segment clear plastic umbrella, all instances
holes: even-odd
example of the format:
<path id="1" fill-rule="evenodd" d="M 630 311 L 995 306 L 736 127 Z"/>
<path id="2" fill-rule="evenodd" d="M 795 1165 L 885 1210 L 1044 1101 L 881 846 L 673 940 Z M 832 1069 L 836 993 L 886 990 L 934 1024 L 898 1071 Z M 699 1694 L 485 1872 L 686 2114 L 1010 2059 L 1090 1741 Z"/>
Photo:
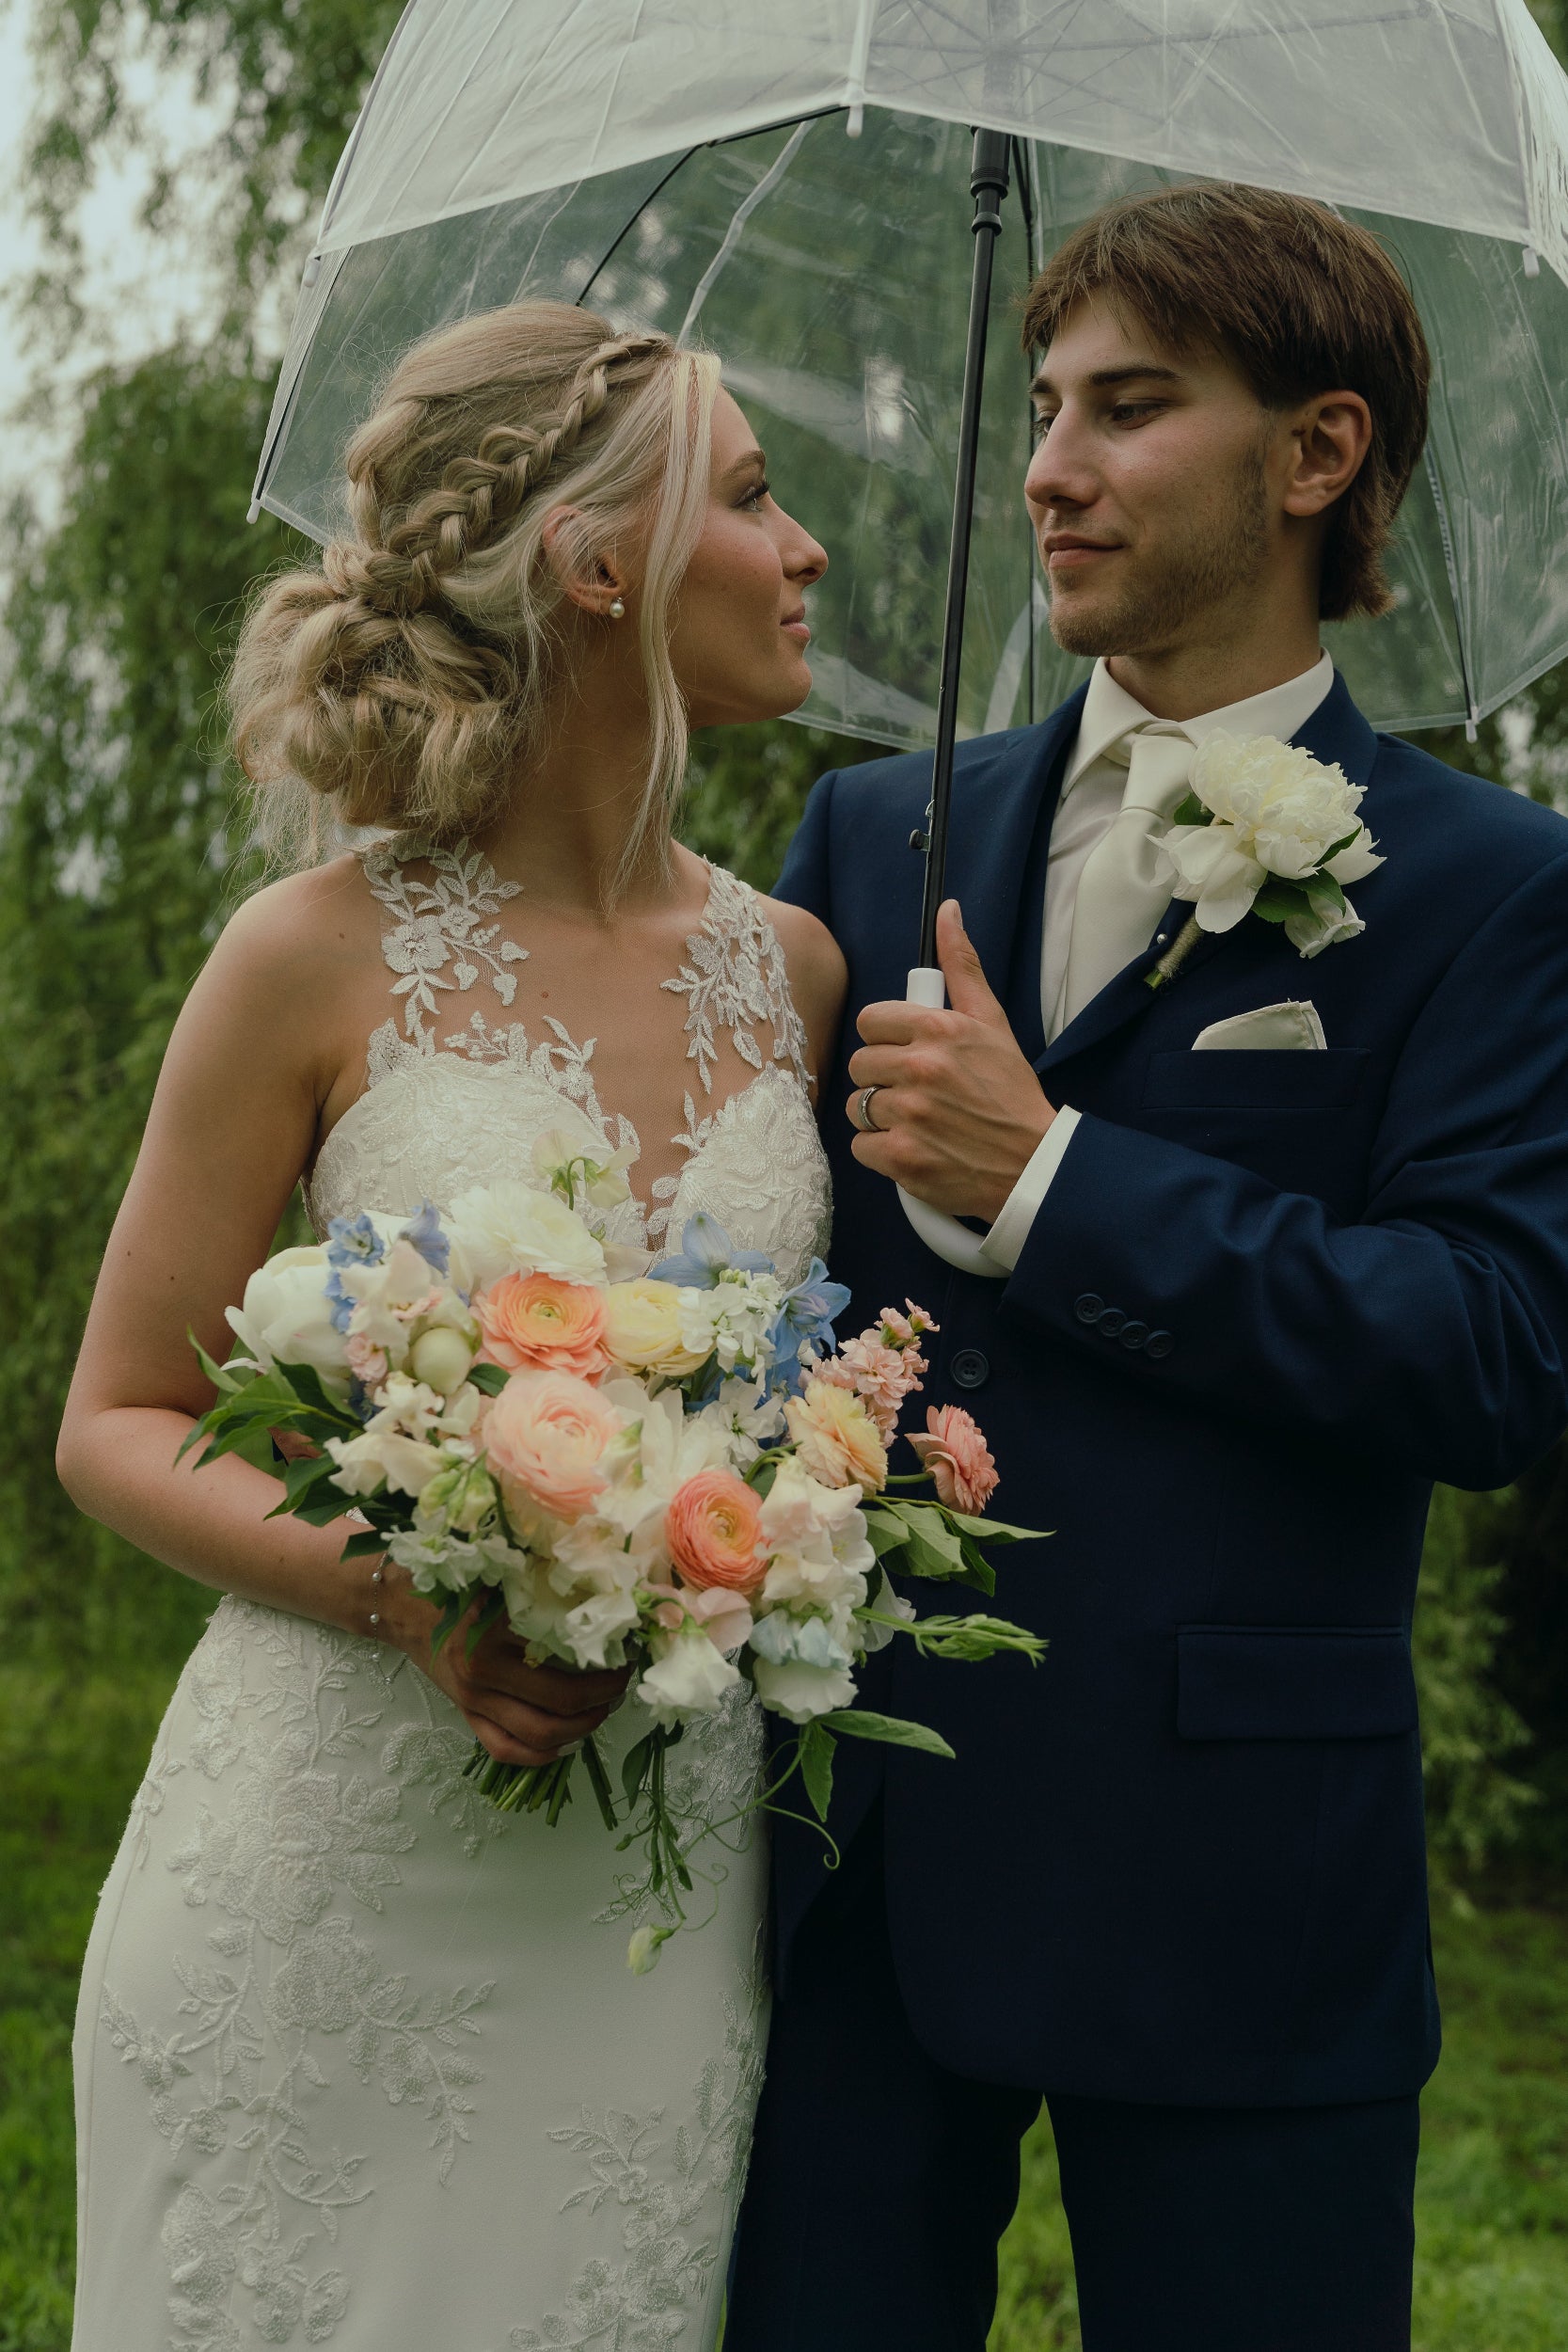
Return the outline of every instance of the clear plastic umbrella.
<path id="1" fill-rule="evenodd" d="M 815 690 L 799 718 L 903 748 L 929 747 L 942 735 L 1008 727 L 1045 713 L 1081 674 L 1052 642 L 1020 494 L 1028 451 L 1027 373 L 1010 313 L 1030 277 L 1070 227 L 1124 190 L 1208 175 L 1320 197 L 1382 235 L 1406 271 L 1435 355 L 1432 438 L 1401 519 L 1390 615 L 1326 633 L 1336 659 L 1374 723 L 1402 728 L 1479 720 L 1568 650 L 1568 84 L 1521 0 L 606 0 L 562 12 L 554 0 L 410 0 L 339 167 L 306 278 L 257 478 L 257 502 L 322 540 L 340 528 L 343 447 L 401 353 L 421 334 L 481 308 L 546 294 L 708 342 L 721 353 L 787 499 L 830 543 L 833 565 L 813 597 Z M 996 236 L 968 237 L 973 125 L 1012 178 Z M 944 661 L 942 582 L 952 550 L 960 596 L 968 545 L 968 605 Z M 974 318 L 972 248 L 995 246 L 995 280 Z M 953 513 L 963 426 L 976 441 L 973 484 Z M 982 401 L 962 399 L 990 312 Z"/>

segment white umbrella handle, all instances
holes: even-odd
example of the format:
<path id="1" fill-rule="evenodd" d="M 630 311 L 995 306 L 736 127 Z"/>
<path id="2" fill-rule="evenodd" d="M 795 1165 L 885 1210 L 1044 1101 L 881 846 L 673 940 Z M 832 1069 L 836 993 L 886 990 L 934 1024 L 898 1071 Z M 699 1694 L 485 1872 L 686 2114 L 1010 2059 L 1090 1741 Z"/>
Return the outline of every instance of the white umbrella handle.
<path id="1" fill-rule="evenodd" d="M 900 1186 L 899 1198 L 906 1216 L 919 1237 L 934 1253 L 965 1273 L 1006 1280 L 1007 1270 L 982 1254 L 982 1237 L 952 1216 L 913 1197 Z M 945 1005 L 945 982 L 941 969 L 919 966 L 909 973 L 906 998 L 908 1002 L 941 1010 Z"/>

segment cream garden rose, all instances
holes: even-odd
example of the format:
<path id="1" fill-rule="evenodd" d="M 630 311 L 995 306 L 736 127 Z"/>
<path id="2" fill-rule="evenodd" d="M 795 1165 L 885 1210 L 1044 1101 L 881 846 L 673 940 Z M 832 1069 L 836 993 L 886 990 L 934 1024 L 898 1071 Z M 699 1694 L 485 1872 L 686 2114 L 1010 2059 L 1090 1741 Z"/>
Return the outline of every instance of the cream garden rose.
<path id="1" fill-rule="evenodd" d="M 602 1294 L 605 1311 L 604 1343 L 612 1358 L 629 1372 L 675 1380 L 698 1369 L 707 1357 L 688 1344 L 683 1335 L 682 1291 L 676 1285 L 645 1278 L 610 1284 Z"/>

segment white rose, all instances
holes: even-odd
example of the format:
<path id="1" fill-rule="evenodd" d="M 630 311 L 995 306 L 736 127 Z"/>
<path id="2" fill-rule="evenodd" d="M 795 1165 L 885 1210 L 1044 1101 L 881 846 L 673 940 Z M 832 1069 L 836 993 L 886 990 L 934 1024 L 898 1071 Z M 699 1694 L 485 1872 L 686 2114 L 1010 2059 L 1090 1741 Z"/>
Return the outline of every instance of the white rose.
<path id="1" fill-rule="evenodd" d="M 617 1362 L 633 1372 L 675 1380 L 699 1368 L 712 1350 L 709 1344 L 699 1350 L 687 1346 L 682 1335 L 682 1290 L 672 1284 L 644 1278 L 612 1284 L 603 1293 L 606 1314 L 605 1343 Z"/>
<path id="2" fill-rule="evenodd" d="M 451 1241 L 453 1279 L 470 1293 L 512 1273 L 542 1273 L 571 1281 L 599 1284 L 605 1279 L 605 1251 L 578 1216 L 556 1196 L 515 1179 L 470 1188 L 453 1200 L 446 1227 Z"/>
<path id="3" fill-rule="evenodd" d="M 815 1666 L 796 1660 L 778 1665 L 758 1658 L 752 1670 L 758 1697 L 765 1708 L 802 1725 L 821 1715 L 852 1706 L 857 1692 L 852 1674 L 846 1670 Z"/>
<path id="4" fill-rule="evenodd" d="M 741 1680 L 737 1667 L 695 1626 L 688 1624 L 643 1672 L 636 1688 L 637 1695 L 660 1724 L 670 1725 L 716 1711 L 727 1692 Z"/>
<path id="5" fill-rule="evenodd" d="M 344 1335 L 334 1327 L 325 1286 L 331 1271 L 325 1245 L 313 1245 L 284 1249 L 253 1273 L 246 1284 L 243 1307 L 227 1309 L 226 1319 L 248 1354 L 265 1370 L 280 1361 L 311 1364 L 334 1396 L 347 1397 L 349 1381 Z"/>

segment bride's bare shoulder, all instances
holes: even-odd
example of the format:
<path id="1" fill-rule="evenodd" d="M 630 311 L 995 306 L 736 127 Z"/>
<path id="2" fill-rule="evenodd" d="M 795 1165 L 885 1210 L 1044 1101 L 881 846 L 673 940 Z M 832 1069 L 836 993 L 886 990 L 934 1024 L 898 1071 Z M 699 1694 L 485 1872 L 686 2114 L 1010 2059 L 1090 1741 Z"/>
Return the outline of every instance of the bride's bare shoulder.
<path id="1" fill-rule="evenodd" d="M 830 930 L 816 915 L 794 904 L 764 897 L 760 902 L 777 935 L 785 961 L 791 992 L 811 1044 L 814 1068 L 826 1068 L 843 1016 L 847 979 L 846 958 Z"/>
<path id="2" fill-rule="evenodd" d="M 192 993 L 189 1013 L 234 1040 L 259 1033 L 286 1047 L 287 1058 L 309 1066 L 320 1086 L 347 1058 L 362 1056 L 364 1039 L 386 1011 L 388 976 L 380 952 L 380 914 L 357 858 L 347 855 L 265 885 L 240 903 L 226 924 Z"/>

